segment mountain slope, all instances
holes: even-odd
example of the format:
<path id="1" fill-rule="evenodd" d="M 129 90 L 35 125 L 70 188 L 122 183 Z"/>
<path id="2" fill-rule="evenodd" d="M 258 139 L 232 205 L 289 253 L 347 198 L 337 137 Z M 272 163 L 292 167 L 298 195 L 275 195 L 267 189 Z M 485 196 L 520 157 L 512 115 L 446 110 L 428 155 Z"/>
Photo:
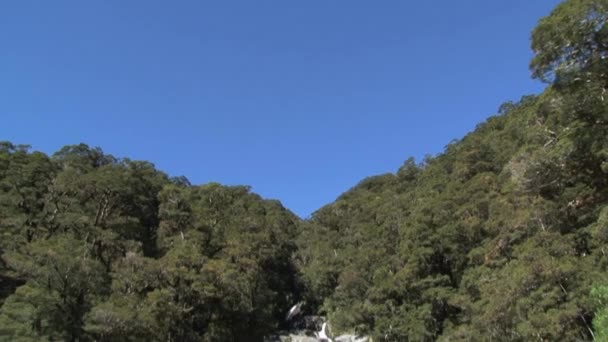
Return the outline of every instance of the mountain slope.
<path id="1" fill-rule="evenodd" d="M 542 95 L 524 97 L 519 102 L 502 104 L 499 112 L 462 139 L 447 146 L 445 152 L 418 164 L 409 159 L 396 173 L 366 179 L 332 203 L 316 212 L 299 237 L 298 262 L 312 302 L 329 317 L 337 330 L 352 330 L 386 340 L 570 340 L 591 339 L 594 333 L 590 327 L 596 303 L 588 300 L 592 286 L 606 282 L 606 239 L 608 211 L 608 108 L 604 98 L 608 84 L 608 25 L 608 1 L 565 1 L 539 23 L 533 34 L 532 44 L 535 54 L 531 67 L 534 75 L 550 84 Z"/>

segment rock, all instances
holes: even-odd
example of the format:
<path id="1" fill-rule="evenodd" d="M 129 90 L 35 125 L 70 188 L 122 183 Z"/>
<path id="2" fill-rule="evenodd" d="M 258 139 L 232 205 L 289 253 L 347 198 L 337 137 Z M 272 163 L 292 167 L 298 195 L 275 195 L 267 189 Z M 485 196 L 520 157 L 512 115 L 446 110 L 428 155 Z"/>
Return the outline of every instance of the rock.
<path id="1" fill-rule="evenodd" d="M 337 337 L 333 340 L 336 342 L 368 342 L 370 338 L 366 337 L 361 337 L 353 335 L 342 335 Z"/>
<path id="2" fill-rule="evenodd" d="M 314 332 L 309 330 L 292 330 L 290 331 L 286 331 L 280 332 L 276 335 L 265 338 L 264 342 L 318 342 L 319 340 L 314 336 Z"/>
<path id="3" fill-rule="evenodd" d="M 295 334 L 291 333 L 293 334 L 274 336 L 265 339 L 265 342 L 319 342 L 319 340 L 315 337 L 310 336 L 301 334 Z"/>
<path id="4" fill-rule="evenodd" d="M 293 342 L 317 342 L 319 341 L 317 338 L 308 336 L 298 335 L 289 335 L 289 339 L 288 339 L 283 342 L 288 342 L 286 341 Z"/>
<path id="5" fill-rule="evenodd" d="M 291 324 L 291 330 L 295 330 L 318 331 L 325 320 L 325 317 L 310 315 L 305 315 L 307 316 L 302 316 L 295 320 Z"/>
<path id="6" fill-rule="evenodd" d="M 279 336 L 275 336 L 265 339 L 265 342 L 321 342 L 322 340 L 308 334 L 311 332 L 300 331 L 298 332 L 285 333 Z M 333 339 L 334 342 L 368 342 L 370 341 L 368 337 L 364 337 L 353 335 L 341 335 Z"/>
<path id="7" fill-rule="evenodd" d="M 291 322 L 290 327 L 288 330 L 276 332 L 276 335 L 265 338 L 263 342 L 321 342 L 325 341 L 316 337 L 323 323 L 326 322 L 326 318 L 321 316 L 307 315 L 309 316 L 301 316 Z M 336 342 L 370 342 L 369 337 L 364 337 L 351 334 L 345 334 L 331 339 Z"/>

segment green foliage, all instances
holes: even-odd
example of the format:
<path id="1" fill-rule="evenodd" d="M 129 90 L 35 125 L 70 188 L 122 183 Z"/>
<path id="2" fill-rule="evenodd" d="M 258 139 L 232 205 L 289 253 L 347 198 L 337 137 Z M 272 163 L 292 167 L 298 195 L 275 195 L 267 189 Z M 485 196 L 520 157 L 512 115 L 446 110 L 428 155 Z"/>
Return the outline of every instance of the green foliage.
<path id="1" fill-rule="evenodd" d="M 591 295 L 597 306 L 597 310 L 593 321 L 593 325 L 595 332 L 595 337 L 597 341 L 608 341 L 608 286 L 604 285 L 596 286 L 591 290 Z"/>
<path id="2" fill-rule="evenodd" d="M 248 187 L 226 187 L 216 184 L 193 186 L 183 177 L 170 179 L 150 163 L 116 158 L 83 144 L 64 147 L 50 158 L 39 152 L 30 153 L 28 147 L 2 143 L 0 149 L 0 249 L 3 257 L 0 266 L 0 336 L 9 340 L 123 341 L 260 340 L 281 324 L 286 310 L 297 298 L 296 272 L 292 260 L 297 218 L 275 201 L 266 201 L 251 193 Z"/>
<path id="3" fill-rule="evenodd" d="M 595 64 L 601 64 L 608 47 L 608 28 L 606 21 L 608 17 L 608 2 L 604 0 L 569 0 L 563 2 L 556 7 L 550 15 L 542 19 L 532 34 L 532 45 L 535 55 L 531 63 L 531 68 L 534 76 L 549 81 L 564 76 L 570 73 L 577 73 L 581 77 L 581 71 Z"/>
<path id="4" fill-rule="evenodd" d="M 68 236 L 33 242 L 27 245 L 24 251 L 19 253 L 15 252 L 6 254 L 5 258 L 10 267 L 18 272 L 27 282 L 8 298 L 0 311 L 0 326 L 4 327 L 3 335 L 45 338 L 51 340 L 67 340 L 72 341 L 81 339 L 83 335 L 83 319 L 96 297 L 105 293 L 107 288 L 107 276 L 101 264 L 91 256 L 86 245 Z"/>
<path id="5" fill-rule="evenodd" d="M 531 67 L 535 76 L 552 83 L 541 96 L 531 96 L 501 106 L 499 115 L 491 118 L 466 137 L 447 146 L 444 153 L 419 165 L 410 160 L 396 173 L 366 180 L 314 214 L 311 223 L 300 232 L 298 253 L 304 279 L 337 330 L 368 333 L 381 340 L 403 341 L 408 340 L 584 340 L 592 337 L 591 320 L 594 308 L 587 297 L 595 276 L 606 271 L 606 205 L 608 189 L 606 174 L 608 109 L 604 100 L 606 77 L 606 20 L 608 5 L 605 1 L 575 0 L 562 3 L 534 29 L 532 45 L 535 54 Z M 320 235 L 329 241 L 318 242 Z"/>

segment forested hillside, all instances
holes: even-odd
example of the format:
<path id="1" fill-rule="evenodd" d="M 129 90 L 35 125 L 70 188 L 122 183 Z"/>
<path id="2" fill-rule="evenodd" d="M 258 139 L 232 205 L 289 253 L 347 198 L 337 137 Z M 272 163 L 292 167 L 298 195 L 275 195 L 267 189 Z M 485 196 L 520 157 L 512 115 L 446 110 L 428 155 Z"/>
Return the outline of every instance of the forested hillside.
<path id="1" fill-rule="evenodd" d="M 302 271 L 311 301 L 328 314 L 335 329 L 354 329 L 382 340 L 409 341 L 482 341 L 570 341 L 593 338 L 592 322 L 597 305 L 606 305 L 606 291 L 595 290 L 595 298 L 589 297 L 593 287 L 606 284 L 608 221 L 608 88 L 608 1 L 565 1 L 548 17 L 542 19 L 531 37 L 535 56 L 530 66 L 534 76 L 550 84 L 540 96 L 527 96 L 515 103 L 504 103 L 497 114 L 478 126 L 474 132 L 448 146 L 443 154 L 417 163 L 409 158 L 396 173 L 368 178 L 332 203 L 316 212 L 299 237 L 298 264 Z M 596 329 L 607 328 L 604 315 L 603 325 L 596 322 Z"/>
<path id="2" fill-rule="evenodd" d="M 171 179 L 148 163 L 115 158 L 85 145 L 67 146 L 50 157 L 38 152 L 29 153 L 26 147 L 3 143 L 0 147 L 0 220 L 2 257 L 1 280 L 0 339 L 8 341 L 66 340 L 131 341 L 257 340 L 277 327 L 284 316 L 284 310 L 293 300 L 295 274 L 290 257 L 294 251 L 297 218 L 275 201 L 265 201 L 245 187 L 227 187 L 216 184 L 192 187 L 184 178 Z"/>
<path id="3" fill-rule="evenodd" d="M 300 220 L 276 201 L 264 200 L 244 187 L 228 187 L 217 184 L 193 186 L 184 178 L 171 178 L 149 163 L 116 158 L 83 144 L 67 146 L 50 156 L 7 142 L 0 144 L 0 341 L 257 341 L 286 325 L 285 314 L 291 305 L 303 299 L 306 313 L 326 316 L 332 333 L 351 332 L 371 336 L 376 341 L 608 341 L 608 0 L 567 0 L 541 21 L 531 35 L 534 57 L 530 65 L 534 77 L 548 84 L 543 94 L 522 97 L 519 101 L 504 103 L 494 115 L 461 140 L 451 142 L 442 154 L 418 162 L 408 158 L 396 172 L 367 178 L 306 220 Z"/>

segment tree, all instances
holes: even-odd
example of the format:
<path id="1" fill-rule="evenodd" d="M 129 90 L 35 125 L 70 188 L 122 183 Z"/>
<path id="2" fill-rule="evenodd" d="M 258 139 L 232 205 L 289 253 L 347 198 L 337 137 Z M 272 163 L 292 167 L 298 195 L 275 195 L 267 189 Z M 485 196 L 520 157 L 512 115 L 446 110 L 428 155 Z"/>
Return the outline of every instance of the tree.
<path id="1" fill-rule="evenodd" d="M 32 242 L 26 248 L 25 253 L 14 252 L 5 254 L 5 258 L 10 267 L 17 272 L 21 278 L 27 279 L 26 283 L 17 289 L 16 293 L 10 296 L 0 310 L 0 335 L 36 339 L 76 341 L 81 340 L 84 335 L 84 318 L 97 296 L 102 295 L 108 290 L 108 280 L 101 264 L 90 256 L 89 247 L 68 235 L 51 239 Z"/>
<path id="2" fill-rule="evenodd" d="M 563 2 L 556 7 L 550 15 L 540 20 L 532 35 L 532 48 L 535 54 L 530 65 L 534 77 L 550 82 L 559 81 L 563 78 L 568 78 L 573 81 L 576 76 L 585 77 L 584 72 L 606 68 L 605 58 L 608 51 L 608 0 L 569 0 Z"/>
<path id="3" fill-rule="evenodd" d="M 595 339 L 598 341 L 604 341 L 608 340 L 608 286 L 604 285 L 597 285 L 591 290 L 591 295 L 597 307 L 594 320 L 593 321 L 593 325 L 595 332 Z"/>

